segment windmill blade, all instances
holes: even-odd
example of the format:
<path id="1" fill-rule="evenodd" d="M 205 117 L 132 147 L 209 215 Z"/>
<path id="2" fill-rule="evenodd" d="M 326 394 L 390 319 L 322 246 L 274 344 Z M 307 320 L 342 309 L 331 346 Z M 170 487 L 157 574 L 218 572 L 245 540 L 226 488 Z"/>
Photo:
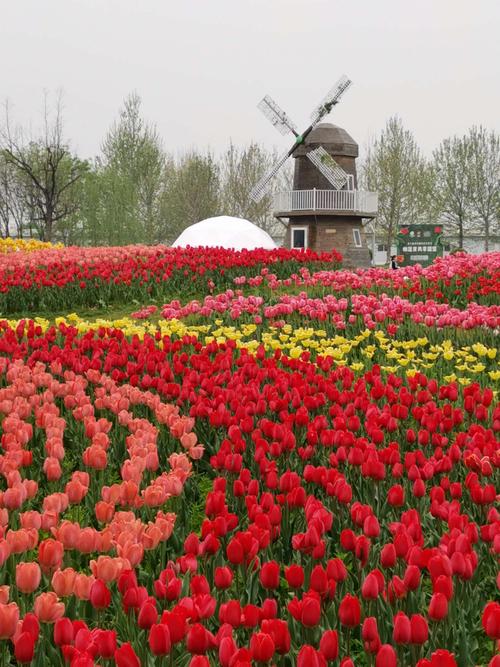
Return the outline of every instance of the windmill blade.
<path id="1" fill-rule="evenodd" d="M 348 181 L 349 176 L 327 152 L 327 151 L 321 146 L 307 153 L 308 158 L 334 187 L 334 188 L 339 189 L 343 188 Z"/>
<path id="2" fill-rule="evenodd" d="M 287 160 L 293 151 L 293 148 L 282 155 L 273 166 L 261 179 L 254 187 L 250 193 L 250 196 L 253 201 L 257 202 L 261 201 L 268 191 L 270 183 L 274 177 L 279 171 Z"/>
<path id="3" fill-rule="evenodd" d="M 323 117 L 329 113 L 334 105 L 338 103 L 343 95 L 353 82 L 345 75 L 343 75 L 330 90 L 317 107 L 313 111 L 310 116 L 314 127 Z"/>
<path id="4" fill-rule="evenodd" d="M 288 132 L 292 132 L 296 137 L 298 134 L 296 126 L 287 115 L 270 96 L 266 95 L 259 103 L 257 106 L 264 115 L 271 123 L 282 135 L 286 135 Z"/>

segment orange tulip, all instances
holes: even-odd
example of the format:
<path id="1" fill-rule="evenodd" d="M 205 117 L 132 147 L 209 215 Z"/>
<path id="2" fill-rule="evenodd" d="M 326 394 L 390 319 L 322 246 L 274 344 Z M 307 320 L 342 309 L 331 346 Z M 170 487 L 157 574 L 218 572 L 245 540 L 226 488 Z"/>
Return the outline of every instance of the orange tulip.
<path id="1" fill-rule="evenodd" d="M 89 600 L 90 596 L 90 591 L 92 586 L 96 579 L 93 575 L 76 574 L 73 587 L 73 591 L 75 596 L 80 600 Z"/>
<path id="2" fill-rule="evenodd" d="M 77 573 L 73 568 L 66 568 L 62 570 L 58 568 L 54 573 L 51 581 L 54 592 L 60 597 L 67 597 L 73 594 L 75 578 Z"/>
<path id="3" fill-rule="evenodd" d="M 41 517 L 41 528 L 45 531 L 49 531 L 56 526 L 59 520 L 59 514 L 52 511 L 44 511 Z"/>
<path id="4" fill-rule="evenodd" d="M 27 551 L 35 547 L 38 541 L 38 531 L 35 529 L 24 529 L 22 528 L 16 531 L 9 530 L 6 535 L 6 539 L 10 547 L 10 552 L 17 554 Z"/>
<path id="5" fill-rule="evenodd" d="M 44 462 L 43 466 L 43 470 L 49 482 L 55 481 L 59 480 L 62 475 L 62 470 L 58 459 L 54 457 L 47 457 Z"/>
<path id="6" fill-rule="evenodd" d="M 71 478 L 72 481 L 77 481 L 88 488 L 90 484 L 90 477 L 88 473 L 83 471 L 74 471 Z"/>
<path id="7" fill-rule="evenodd" d="M 96 470 L 104 470 L 107 466 L 107 456 L 106 452 L 103 448 L 98 445 L 92 445 L 83 452 L 82 459 L 84 464 L 88 467 L 90 467 Z"/>
<path id="8" fill-rule="evenodd" d="M 142 536 L 142 543 L 145 549 L 150 550 L 156 548 L 162 539 L 162 533 L 159 527 L 153 524 L 152 524 L 147 527 Z"/>
<path id="9" fill-rule="evenodd" d="M 3 604 L 7 604 L 9 599 L 10 591 L 10 586 L 6 585 L 2 585 L 1 587 L 0 585 L 0 603 Z"/>
<path id="10" fill-rule="evenodd" d="M 34 604 L 34 612 L 35 614 L 41 622 L 53 623 L 64 615 L 65 609 L 64 603 L 58 601 L 58 598 L 55 592 L 49 592 L 45 593 L 42 593 L 36 597 Z"/>
<path id="11" fill-rule="evenodd" d="M 64 547 L 62 543 L 56 540 L 49 538 L 41 542 L 39 546 L 39 562 L 44 573 L 48 573 L 57 569 L 61 566 L 64 554 Z"/>
<path id="12" fill-rule="evenodd" d="M 54 493 L 50 495 L 45 497 L 43 501 L 43 510 L 53 512 L 59 514 L 65 511 L 68 507 L 69 503 L 69 499 L 65 493 Z"/>
<path id="13" fill-rule="evenodd" d="M 4 507 L 10 510 L 19 509 L 23 503 L 27 496 L 25 489 L 21 485 L 17 485 L 9 488 L 3 493 L 2 501 Z"/>
<path id="14" fill-rule="evenodd" d="M 78 550 L 82 553 L 91 553 L 98 550 L 99 534 L 95 529 L 90 527 L 85 528 L 81 529 L 77 546 Z"/>
<path id="15" fill-rule="evenodd" d="M 189 450 L 197 444 L 197 437 L 195 433 L 191 432 L 189 433 L 185 433 L 180 437 L 180 441 L 182 445 L 185 449 Z"/>
<path id="16" fill-rule="evenodd" d="M 20 519 L 21 525 L 24 529 L 34 528 L 38 530 L 41 528 L 42 522 L 41 516 L 39 512 L 34 510 L 29 510 L 19 515 Z"/>
<path id="17" fill-rule="evenodd" d="M 75 549 L 78 543 L 80 535 L 80 528 L 79 524 L 64 520 L 60 524 L 57 528 L 52 528 L 52 533 L 56 539 L 62 543 L 65 549 Z"/>
<path id="18" fill-rule="evenodd" d="M 142 544 L 127 542 L 124 546 L 117 545 L 117 552 L 119 556 L 129 561 L 132 567 L 139 565 L 143 558 L 144 554 L 144 548 Z"/>
<path id="19" fill-rule="evenodd" d="M 112 520 L 115 510 L 114 504 L 103 501 L 98 501 L 95 506 L 95 514 L 98 521 L 102 523 L 108 523 Z"/>
<path id="20" fill-rule="evenodd" d="M 41 573 L 40 566 L 35 562 L 22 562 L 16 565 L 16 587 L 23 593 L 31 593 L 37 589 L 40 583 L 41 577 Z"/>
<path id="21" fill-rule="evenodd" d="M 109 556 L 99 556 L 97 560 L 90 560 L 90 568 L 94 576 L 95 577 L 100 579 L 106 583 L 116 580 L 119 574 L 119 569 L 118 560 Z"/>
<path id="22" fill-rule="evenodd" d="M 16 603 L 11 603 L 9 604 L 0 604 L 0 639 L 7 639 L 14 635 L 16 631 L 19 618 L 19 609 Z"/>
<path id="23" fill-rule="evenodd" d="M 149 507 L 159 507 L 165 503 L 168 497 L 167 493 L 163 487 L 158 484 L 152 484 L 144 489 L 143 496 L 145 504 Z"/>
<path id="24" fill-rule="evenodd" d="M 88 487 L 84 485 L 78 480 L 72 480 L 66 484 L 65 491 L 71 504 L 79 504 L 83 499 L 86 495 L 88 491 Z"/>
<path id="25" fill-rule="evenodd" d="M 11 550 L 9 543 L 4 539 L 0 539 L 0 566 L 2 566 L 8 558 L 10 556 Z"/>

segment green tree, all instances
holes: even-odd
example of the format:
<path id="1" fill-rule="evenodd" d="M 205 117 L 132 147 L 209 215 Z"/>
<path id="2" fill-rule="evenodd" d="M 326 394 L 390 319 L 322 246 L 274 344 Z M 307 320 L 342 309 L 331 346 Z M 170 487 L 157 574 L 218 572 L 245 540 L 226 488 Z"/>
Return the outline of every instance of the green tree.
<path id="1" fill-rule="evenodd" d="M 220 214 L 222 206 L 220 188 L 220 170 L 219 166 L 210 152 L 204 154 L 193 151 L 184 154 L 177 162 L 170 160 L 165 171 L 165 188 L 162 201 L 162 217 L 165 222 L 162 229 L 163 239 L 168 242 L 174 241 L 181 232 L 188 226 L 206 218 Z"/>
<path id="2" fill-rule="evenodd" d="M 465 136 L 461 138 L 455 137 L 444 139 L 434 153 L 434 169 L 436 176 L 436 199 L 447 227 L 447 231 L 458 235 L 459 248 L 463 247 L 464 236 L 471 230 L 474 213 L 472 196 L 473 192 L 472 165 L 472 146 L 469 138 Z"/>
<path id="3" fill-rule="evenodd" d="M 102 184 L 109 186 L 103 200 L 103 215 L 107 218 L 103 226 L 116 236 L 117 232 L 111 228 L 112 223 L 117 223 L 115 212 L 125 206 L 127 214 L 131 213 L 136 219 L 138 228 L 127 218 L 123 221 L 124 229 L 117 235 L 129 241 L 153 243 L 159 240 L 161 226 L 161 206 L 164 184 L 165 156 L 159 135 L 155 127 L 145 122 L 140 115 L 141 99 L 135 92 L 126 98 L 118 120 L 109 131 L 102 145 L 102 158 L 100 162 L 103 179 Z M 127 189 L 126 200 L 123 204 L 122 197 Z"/>
<path id="4" fill-rule="evenodd" d="M 485 251 L 489 250 L 490 237 L 492 233 L 498 233 L 498 212 L 500 205 L 500 136 L 493 131 L 488 132 L 483 126 L 470 128 L 467 139 L 470 144 L 470 166 L 471 194 L 474 212 L 479 224 L 481 234 L 484 235 Z"/>
<path id="5" fill-rule="evenodd" d="M 387 259 L 389 259 L 391 246 L 400 225 L 424 222 L 434 222 L 437 216 L 434 194 L 434 173 L 431 166 L 425 160 L 411 132 L 403 127 L 401 120 L 397 117 L 392 117 L 388 121 L 379 138 L 370 146 L 362 168 L 361 179 L 367 189 L 378 192 L 379 200 L 376 228 L 380 231 L 387 245 Z"/>
<path id="6" fill-rule="evenodd" d="M 254 142 L 247 146 L 242 148 L 237 147 L 231 142 L 221 161 L 221 193 L 223 210 L 226 214 L 247 219 L 254 223 L 272 235 L 279 235 L 283 233 L 286 226 L 272 215 L 272 201 L 275 191 L 291 189 L 291 169 L 282 170 L 274 180 L 270 191 L 260 202 L 254 202 L 250 197 L 250 193 L 253 187 L 272 166 L 277 158 L 277 153 L 269 151 L 262 146 Z"/>

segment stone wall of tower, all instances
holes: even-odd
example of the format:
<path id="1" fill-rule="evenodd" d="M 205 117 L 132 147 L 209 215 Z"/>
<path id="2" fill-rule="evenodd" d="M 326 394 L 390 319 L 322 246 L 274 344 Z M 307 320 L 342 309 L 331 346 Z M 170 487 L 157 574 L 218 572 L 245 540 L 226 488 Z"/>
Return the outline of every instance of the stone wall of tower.
<path id="1" fill-rule="evenodd" d="M 372 264 L 364 230 L 359 217 L 351 216 L 323 216 L 315 218 L 314 216 L 303 216 L 290 219 L 285 238 L 285 247 L 291 247 L 291 227 L 307 227 L 308 233 L 308 247 L 318 252 L 329 252 L 334 249 L 341 253 L 343 257 L 342 266 L 346 268 L 368 267 Z M 356 248 L 353 229 L 359 230 L 362 246 Z"/>

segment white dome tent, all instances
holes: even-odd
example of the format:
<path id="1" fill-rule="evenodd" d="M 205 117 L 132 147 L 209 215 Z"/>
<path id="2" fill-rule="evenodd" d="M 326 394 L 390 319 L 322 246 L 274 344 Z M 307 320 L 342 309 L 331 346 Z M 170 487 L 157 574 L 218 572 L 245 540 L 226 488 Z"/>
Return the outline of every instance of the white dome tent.
<path id="1" fill-rule="evenodd" d="M 196 247 L 200 246 L 211 247 L 220 247 L 237 250 L 258 248 L 273 249 L 278 247 L 269 234 L 248 220 L 230 216 L 218 216 L 203 220 L 186 228 L 172 245 L 172 247 Z"/>

